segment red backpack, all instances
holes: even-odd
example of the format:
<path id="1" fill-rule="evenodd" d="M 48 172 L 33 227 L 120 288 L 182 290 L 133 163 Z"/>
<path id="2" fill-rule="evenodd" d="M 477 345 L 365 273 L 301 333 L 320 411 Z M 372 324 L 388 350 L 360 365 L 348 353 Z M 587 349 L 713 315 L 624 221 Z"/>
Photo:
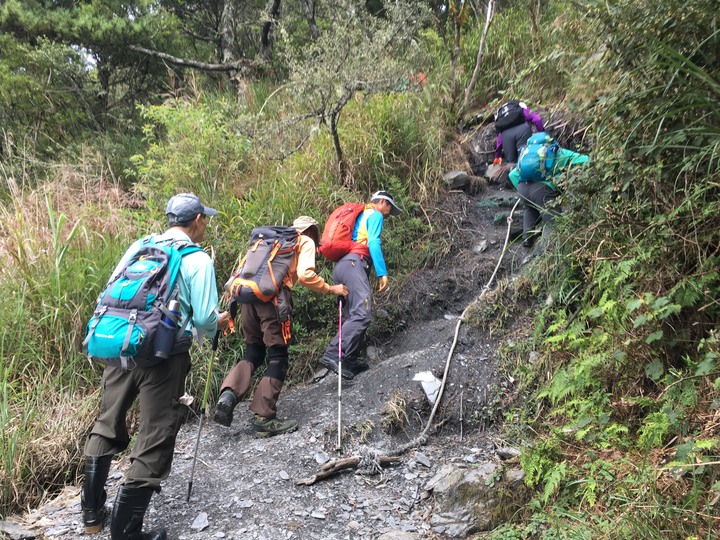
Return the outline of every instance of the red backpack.
<path id="1" fill-rule="evenodd" d="M 318 250 L 323 256 L 331 261 L 336 262 L 349 253 L 358 253 L 369 257 L 369 251 L 367 245 L 352 241 L 352 235 L 356 220 L 365 209 L 367 207 L 362 203 L 354 203 L 350 202 L 342 205 L 334 210 L 329 217 L 324 227 L 321 239 L 320 246 Z"/>

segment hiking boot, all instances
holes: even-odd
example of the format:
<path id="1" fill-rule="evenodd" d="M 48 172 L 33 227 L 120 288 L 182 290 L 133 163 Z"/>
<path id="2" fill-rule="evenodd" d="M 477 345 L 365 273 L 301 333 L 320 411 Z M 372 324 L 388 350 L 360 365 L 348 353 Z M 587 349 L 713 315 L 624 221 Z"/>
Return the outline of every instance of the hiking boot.
<path id="1" fill-rule="evenodd" d="M 233 411 L 237 403 L 237 399 L 234 393 L 231 389 L 225 389 L 221 394 L 216 407 L 213 419 L 213 421 L 228 428 L 231 424 L 233 419 Z"/>
<path id="2" fill-rule="evenodd" d="M 347 366 L 354 374 L 356 376 L 370 368 L 369 363 L 361 361 L 357 361 Z"/>
<path id="3" fill-rule="evenodd" d="M 251 422 L 252 427 L 257 437 L 268 437 L 292 432 L 296 430 L 298 426 L 297 421 L 290 419 L 267 418 L 257 415 L 255 415 Z"/>
<path id="4" fill-rule="evenodd" d="M 320 358 L 320 364 L 336 374 L 338 373 L 338 362 L 335 360 L 330 360 L 324 357 Z M 342 376 L 344 379 L 351 380 L 355 377 L 355 374 L 351 368 L 344 361 L 342 368 Z"/>
<path id="5" fill-rule="evenodd" d="M 111 540 L 167 540 L 166 529 L 160 528 L 146 532 L 142 531 L 144 517 L 153 493 L 153 488 L 148 487 L 142 488 L 134 488 L 122 485 L 118 491 L 113 509 L 111 520 Z"/>

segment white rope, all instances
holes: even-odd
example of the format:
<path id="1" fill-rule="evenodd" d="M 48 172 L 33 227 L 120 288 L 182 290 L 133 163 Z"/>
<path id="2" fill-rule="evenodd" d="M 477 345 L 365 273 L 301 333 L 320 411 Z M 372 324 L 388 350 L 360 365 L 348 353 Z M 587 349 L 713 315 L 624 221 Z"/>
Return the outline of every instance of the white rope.
<path id="1" fill-rule="evenodd" d="M 456 325 L 453 341 L 447 358 L 444 372 L 439 391 L 426 426 L 421 434 L 413 440 L 399 447 L 387 455 L 397 456 L 412 448 L 425 444 L 427 440 L 429 431 L 443 395 L 452 358 L 458 339 L 460 327 L 464 321 L 471 306 L 476 302 L 482 299 L 489 290 L 493 282 L 508 248 L 513 214 L 521 200 L 518 199 L 512 209 L 507 219 L 508 224 L 505 241 L 503 248 L 491 277 L 481 291 L 478 297 L 475 299 L 465 308 Z"/>

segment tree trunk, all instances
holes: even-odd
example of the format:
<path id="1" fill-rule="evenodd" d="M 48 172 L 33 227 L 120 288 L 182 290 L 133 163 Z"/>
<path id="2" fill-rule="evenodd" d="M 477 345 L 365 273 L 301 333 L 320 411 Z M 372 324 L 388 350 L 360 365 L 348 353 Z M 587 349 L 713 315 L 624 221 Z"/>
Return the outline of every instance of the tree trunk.
<path id="1" fill-rule="evenodd" d="M 310 30 L 312 40 L 315 41 L 319 36 L 319 32 L 315 18 L 315 0 L 301 0 L 302 13 L 308 23 Z"/>
<path id="2" fill-rule="evenodd" d="M 453 25 L 454 29 L 453 42 L 450 57 L 451 70 L 450 75 L 450 94 L 454 111 L 457 101 L 457 64 L 460 52 L 460 48 L 461 26 L 458 17 L 453 17 Z"/>
<path id="3" fill-rule="evenodd" d="M 110 106 L 109 96 L 111 95 L 111 78 L 112 68 L 108 65 L 108 61 L 103 57 L 102 58 L 96 57 L 96 69 L 98 81 L 101 89 L 98 96 L 96 108 L 95 117 L 101 126 L 107 126 L 108 117 Z"/>
<path id="4" fill-rule="evenodd" d="M 529 8 L 530 14 L 531 29 L 533 38 L 533 44 L 535 54 L 540 54 L 542 50 L 542 35 L 540 27 L 540 21 L 542 10 L 542 0 L 531 0 Z"/>
<path id="5" fill-rule="evenodd" d="M 220 60 L 223 64 L 235 62 L 235 18 L 236 12 L 234 0 L 224 0 L 224 4 L 219 23 L 220 53 Z"/>
<path id="6" fill-rule="evenodd" d="M 269 62 L 272 57 L 272 46 L 273 42 L 272 31 L 279 16 L 281 4 L 281 0 L 268 0 L 267 12 L 268 18 L 263 24 L 262 29 L 260 55 L 264 61 Z"/>
<path id="7" fill-rule="evenodd" d="M 471 80 L 466 89 L 465 92 L 463 104 L 463 109 L 468 110 L 470 95 L 473 90 L 478 78 L 484 52 L 485 44 L 488 32 L 494 16 L 494 0 L 488 0 L 487 7 L 485 25 L 482 33 L 477 55 L 475 66 Z"/>
<path id="8" fill-rule="evenodd" d="M 236 37 L 235 30 L 236 9 L 235 0 L 224 0 L 218 30 L 220 41 L 220 58 L 221 64 L 231 64 L 236 61 L 235 50 Z M 244 103 L 246 98 L 242 81 L 242 74 L 240 70 L 234 69 L 228 72 L 229 78 L 234 87 L 240 102 Z"/>
<path id="9" fill-rule="evenodd" d="M 344 157 L 340 142 L 338 130 L 338 120 L 342 110 L 341 108 L 330 113 L 330 129 L 334 148 L 336 153 L 338 168 L 338 173 L 341 184 L 345 185 L 347 174 L 347 167 L 344 161 Z"/>

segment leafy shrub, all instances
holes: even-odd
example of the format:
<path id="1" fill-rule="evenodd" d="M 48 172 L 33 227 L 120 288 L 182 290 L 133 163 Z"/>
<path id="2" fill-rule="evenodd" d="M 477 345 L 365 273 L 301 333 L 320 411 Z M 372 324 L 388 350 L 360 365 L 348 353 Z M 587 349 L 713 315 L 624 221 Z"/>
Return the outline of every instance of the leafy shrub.
<path id="1" fill-rule="evenodd" d="M 133 156 L 135 171 L 127 171 L 137 175 L 139 181 L 136 186 L 138 192 L 162 206 L 172 194 L 184 191 L 197 193 L 201 199 L 209 201 L 216 200 L 217 195 L 224 193 L 228 185 L 244 186 L 243 175 L 248 172 L 243 168 L 250 162 L 251 142 L 244 136 L 228 129 L 228 118 L 233 115 L 233 108 L 221 100 L 204 100 L 200 103 L 181 98 L 165 104 L 141 107 L 142 116 L 147 122 L 143 129 L 148 147 L 146 153 Z"/>
<path id="2" fill-rule="evenodd" d="M 42 39 L 33 47 L 23 44 L 6 34 L 0 34 L 0 49 L 4 52 L 0 57 L 0 155 L 5 161 L 13 156 L 30 156 L 43 159 L 62 158 L 65 146 L 87 137 L 87 130 L 91 123 L 86 101 L 90 93 L 83 89 L 89 78 L 80 54 L 69 47 Z M 42 171 L 41 161 L 32 161 L 37 170 Z"/>

